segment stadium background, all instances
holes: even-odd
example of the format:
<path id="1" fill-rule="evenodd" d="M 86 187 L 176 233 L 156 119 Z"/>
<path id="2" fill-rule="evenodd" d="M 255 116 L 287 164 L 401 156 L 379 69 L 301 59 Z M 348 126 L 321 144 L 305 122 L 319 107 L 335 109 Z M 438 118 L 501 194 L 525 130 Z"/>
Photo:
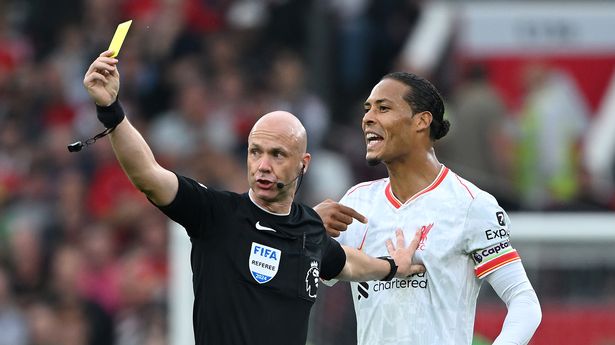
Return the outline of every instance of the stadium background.
<path id="1" fill-rule="evenodd" d="M 518 249 L 543 306 L 543 321 L 531 344 L 615 345 L 615 188 L 615 5 L 609 1 L 443 2 L 388 0 L 242 0 L 5 0 L 0 2 L 0 345 L 89 344 L 152 345 L 190 343 L 189 268 L 183 235 L 130 186 L 114 159 L 109 144 L 99 143 L 78 154 L 68 154 L 66 144 L 95 134 L 100 128 L 81 81 L 90 61 L 107 47 L 117 23 L 133 18 L 133 25 L 120 55 L 121 98 L 133 123 L 139 128 L 165 166 L 219 188 L 245 191 L 244 140 L 256 117 L 272 109 L 288 109 L 300 116 L 309 132 L 313 164 L 298 197 L 311 206 L 326 197 L 336 199 L 355 182 L 384 176 L 383 168 L 368 168 L 363 161 L 364 145 L 359 128 L 363 100 L 377 79 L 390 70 L 407 70 L 426 76 L 436 84 L 447 100 L 447 117 L 453 123 L 451 133 L 438 144 L 438 156 L 446 165 L 495 195 L 512 216 L 512 241 Z M 310 344 L 354 344 L 354 319 L 348 285 L 322 290 L 312 314 Z M 477 313 L 476 344 L 489 343 L 498 333 L 506 309 L 488 286 L 481 291 Z"/>

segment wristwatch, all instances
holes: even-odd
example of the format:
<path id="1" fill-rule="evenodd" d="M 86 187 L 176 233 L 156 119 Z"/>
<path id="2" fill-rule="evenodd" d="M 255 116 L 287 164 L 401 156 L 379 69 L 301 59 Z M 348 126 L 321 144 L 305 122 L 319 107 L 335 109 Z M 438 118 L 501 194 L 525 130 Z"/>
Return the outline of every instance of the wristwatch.
<path id="1" fill-rule="evenodd" d="M 383 281 L 390 281 L 396 275 L 398 267 L 395 263 L 394 259 L 392 257 L 388 256 L 382 256 L 377 258 L 383 260 L 387 261 L 390 265 L 390 272 L 383 278 L 379 280 Z"/>

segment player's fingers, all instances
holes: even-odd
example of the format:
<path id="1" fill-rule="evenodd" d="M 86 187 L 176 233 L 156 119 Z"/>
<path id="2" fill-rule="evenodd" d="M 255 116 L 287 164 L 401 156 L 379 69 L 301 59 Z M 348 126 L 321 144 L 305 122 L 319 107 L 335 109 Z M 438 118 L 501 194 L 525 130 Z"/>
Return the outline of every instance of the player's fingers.
<path id="1" fill-rule="evenodd" d="M 342 213 L 355 219 L 356 219 L 362 223 L 365 224 L 367 223 L 367 218 L 352 208 L 348 207 L 349 206 L 340 205 L 340 206 Z"/>
<path id="2" fill-rule="evenodd" d="M 426 272 L 426 269 L 424 265 L 418 264 L 414 264 L 410 266 L 410 273 L 407 275 L 409 276 L 414 274 Z"/>

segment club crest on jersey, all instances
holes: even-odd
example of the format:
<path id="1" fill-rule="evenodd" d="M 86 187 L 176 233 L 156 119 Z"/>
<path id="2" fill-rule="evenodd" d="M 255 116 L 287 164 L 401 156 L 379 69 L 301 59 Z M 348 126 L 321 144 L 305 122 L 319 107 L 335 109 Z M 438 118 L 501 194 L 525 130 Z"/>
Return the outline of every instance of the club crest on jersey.
<path id="1" fill-rule="evenodd" d="M 435 223 L 430 223 L 432 224 L 422 226 L 420 230 L 421 233 L 420 238 L 419 244 L 418 246 L 418 250 L 424 250 L 425 248 L 425 243 L 427 239 L 428 234 L 431 230 L 434 224 Z"/>
<path id="2" fill-rule="evenodd" d="M 251 248 L 249 260 L 249 266 L 252 277 L 260 284 L 266 283 L 274 278 L 278 271 L 281 259 L 281 250 L 257 243 L 253 242 Z"/>
<path id="3" fill-rule="evenodd" d="M 316 298 L 317 294 L 318 287 L 318 283 L 320 275 L 317 261 L 314 260 L 310 263 L 310 267 L 307 272 L 305 281 L 306 285 L 306 292 L 310 298 Z"/>

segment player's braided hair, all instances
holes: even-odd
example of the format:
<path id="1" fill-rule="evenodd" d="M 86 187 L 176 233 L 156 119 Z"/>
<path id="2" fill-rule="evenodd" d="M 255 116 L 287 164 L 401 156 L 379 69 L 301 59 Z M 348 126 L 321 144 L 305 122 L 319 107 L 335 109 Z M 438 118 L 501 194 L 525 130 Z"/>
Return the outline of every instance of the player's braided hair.
<path id="1" fill-rule="evenodd" d="M 430 139 L 437 140 L 445 136 L 448 132 L 450 128 L 450 121 L 443 119 L 444 111 L 444 103 L 442 97 L 436 88 L 427 80 L 412 73 L 400 72 L 394 72 L 386 75 L 381 79 L 391 79 L 396 80 L 405 84 L 409 87 L 409 92 L 403 97 L 414 112 L 417 113 L 425 111 L 429 111 L 432 115 L 433 119 L 430 128 Z"/>

